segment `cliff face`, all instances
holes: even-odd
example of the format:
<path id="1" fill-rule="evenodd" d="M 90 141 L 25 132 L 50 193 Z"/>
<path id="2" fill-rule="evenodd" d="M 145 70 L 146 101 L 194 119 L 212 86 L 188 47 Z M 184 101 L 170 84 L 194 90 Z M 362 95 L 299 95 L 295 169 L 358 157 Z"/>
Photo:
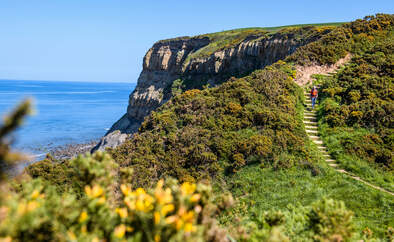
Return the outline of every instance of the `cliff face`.
<path id="1" fill-rule="evenodd" d="M 299 47 L 317 39 L 315 38 L 297 38 L 292 34 L 276 34 L 269 36 L 250 36 L 245 39 L 233 47 L 222 49 L 214 52 L 208 56 L 203 57 L 193 56 L 193 54 L 202 49 L 207 47 L 212 41 L 207 37 L 200 37 L 170 40 L 157 42 L 146 54 L 143 61 L 143 70 L 140 75 L 135 90 L 130 94 L 127 112 L 120 120 L 116 122 L 94 150 L 103 149 L 106 147 L 114 147 L 126 139 L 126 135 L 132 134 L 137 131 L 144 117 L 171 98 L 171 84 L 177 79 L 188 80 L 188 83 L 200 83 L 192 87 L 200 87 L 204 84 L 209 84 L 213 86 L 224 81 L 231 76 L 240 76 L 254 70 L 262 68 L 284 58 L 295 51 Z"/>

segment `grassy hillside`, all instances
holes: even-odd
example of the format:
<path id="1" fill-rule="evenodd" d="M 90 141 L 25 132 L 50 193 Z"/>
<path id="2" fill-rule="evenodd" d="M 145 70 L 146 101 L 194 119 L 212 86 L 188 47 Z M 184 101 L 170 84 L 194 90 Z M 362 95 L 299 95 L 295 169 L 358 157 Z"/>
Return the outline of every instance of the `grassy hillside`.
<path id="1" fill-rule="evenodd" d="M 336 27 L 289 28 L 282 31 L 302 31 L 309 30 L 320 35 L 318 40 L 298 49 L 286 62 L 281 61 L 240 79 L 233 78 L 218 87 L 200 90 L 188 90 L 176 96 L 146 118 L 137 134 L 124 144 L 110 151 L 117 164 L 112 164 L 107 157 L 98 154 L 59 164 L 48 159 L 29 168 L 29 173 L 44 180 L 42 187 L 51 187 L 51 192 L 56 194 L 52 185 L 57 185 L 57 192 L 77 194 L 82 201 L 96 202 L 88 215 L 98 219 L 114 218 L 108 225 L 90 219 L 87 227 L 67 215 L 53 213 L 48 203 L 45 211 L 55 217 L 54 221 L 68 221 L 72 226 L 70 231 L 84 237 L 83 230 L 90 236 L 109 239 L 116 235 L 114 228 L 124 236 L 130 238 L 140 232 L 152 241 L 156 230 L 179 237 L 174 241 L 187 240 L 188 233 L 201 239 L 211 225 L 206 224 L 200 215 L 186 216 L 186 210 L 177 205 L 186 201 L 190 210 L 197 211 L 212 206 L 212 198 L 203 199 L 202 194 L 216 194 L 217 214 L 223 227 L 227 227 L 230 234 L 240 240 L 265 241 L 286 241 L 286 236 L 296 241 L 352 241 L 358 239 L 385 238 L 389 240 L 393 238 L 394 198 L 334 172 L 324 164 L 315 146 L 308 140 L 302 123 L 303 99 L 302 89 L 293 82 L 295 75 L 294 64 L 306 65 L 311 63 L 326 64 L 334 63 L 349 52 L 355 55 L 352 63 L 337 75 L 323 84 L 320 124 L 326 141 L 335 145 L 327 145 L 335 156 L 335 147 L 339 147 L 336 153 L 357 157 L 388 179 L 380 184 L 389 184 L 391 180 L 392 154 L 392 92 L 392 44 L 391 33 L 394 21 L 392 15 L 378 15 Z M 158 192 L 158 197 L 152 200 L 142 190 L 131 191 L 128 187 L 162 187 L 160 180 L 174 177 L 185 183 L 179 188 L 175 185 L 169 187 L 174 197 L 179 197 L 171 211 L 163 215 L 168 223 L 161 225 L 160 202 L 164 193 Z M 216 36 L 220 44 L 214 47 L 227 48 L 243 38 L 229 31 L 229 40 L 220 37 L 223 33 Z M 96 183 L 107 189 L 105 196 L 114 200 L 101 204 L 103 191 L 97 196 L 84 186 L 93 187 Z M 145 213 L 136 213 L 136 204 L 130 207 L 121 192 L 132 199 L 139 198 L 139 208 Z M 198 190 L 193 184 L 199 181 L 212 184 L 214 192 L 202 189 Z M 127 212 L 114 212 L 109 208 L 128 206 Z M 83 204 L 77 203 L 77 216 L 82 216 Z M 64 235 L 63 227 L 55 225 L 57 233 Z M 352 138 L 340 143 L 343 133 Z M 230 194 L 237 199 L 232 209 L 227 208 L 233 203 Z M 7 235 L 6 229 L 0 227 L 0 236 Z M 191 198 L 196 190 L 195 202 L 202 202 L 197 206 Z M 32 196 L 28 191 L 20 199 Z M 266 29 L 255 32 L 266 34 Z M 128 212 L 139 215 L 128 217 Z M 58 201 L 56 207 L 65 206 Z M 126 225 L 133 228 L 126 231 Z M 55 177 L 53 171 L 59 172 Z"/>
<path id="2" fill-rule="evenodd" d="M 210 43 L 206 46 L 189 55 L 185 61 L 184 65 L 186 65 L 193 59 L 208 57 L 215 52 L 225 49 L 232 48 L 236 46 L 246 39 L 255 40 L 263 38 L 267 38 L 275 34 L 281 35 L 278 38 L 285 36 L 300 36 L 300 38 L 307 39 L 313 36 L 317 37 L 327 33 L 337 26 L 344 24 L 345 23 L 319 23 L 315 24 L 303 24 L 272 27 L 265 27 L 243 28 L 224 31 L 200 35 L 192 37 L 187 36 L 158 41 L 163 42 L 172 41 L 181 39 L 202 38 L 209 38 Z"/>
<path id="3" fill-rule="evenodd" d="M 320 100 L 322 104 L 320 111 L 321 132 L 330 151 L 346 169 L 374 183 L 382 186 L 389 190 L 394 191 L 394 168 L 393 157 L 394 147 L 393 126 L 394 122 L 393 115 L 394 111 L 393 100 L 394 81 L 393 66 L 394 59 L 393 55 L 394 45 L 393 30 L 390 30 L 382 36 L 375 36 L 367 35 L 360 37 L 364 43 L 364 49 L 360 49 L 348 65 L 333 77 L 323 79 Z"/>

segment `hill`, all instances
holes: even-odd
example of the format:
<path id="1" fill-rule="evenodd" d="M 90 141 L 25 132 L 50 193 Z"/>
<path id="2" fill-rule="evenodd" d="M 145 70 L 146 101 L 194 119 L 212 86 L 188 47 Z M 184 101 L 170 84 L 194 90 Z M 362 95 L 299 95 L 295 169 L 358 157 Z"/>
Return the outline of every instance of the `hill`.
<path id="1" fill-rule="evenodd" d="M 144 88 L 149 89 L 150 82 L 141 81 L 140 86 L 132 100 L 128 114 L 144 118 L 137 132 L 122 145 L 108 150 L 115 162 L 101 152 L 61 163 L 49 158 L 28 168 L 28 173 L 34 178 L 32 183 L 16 186 L 19 193 L 13 197 L 13 208 L 1 228 L 0 234 L 21 238 L 29 232 L 10 226 L 13 215 L 18 214 L 17 201 L 28 204 L 33 199 L 40 199 L 41 192 L 50 198 L 39 210 L 48 219 L 41 223 L 29 217 L 34 230 L 28 230 L 33 235 L 43 231 L 53 231 L 50 238 L 69 236 L 115 240 L 117 235 L 131 239 L 156 241 L 166 237 L 175 240 L 230 240 L 227 236 L 211 236 L 230 234 L 239 240 L 264 241 L 285 241 L 289 238 L 296 241 L 353 241 L 359 239 L 392 239 L 394 200 L 392 196 L 373 189 L 334 171 L 323 162 L 322 155 L 306 134 L 303 122 L 304 99 L 303 90 L 294 81 L 297 77 L 296 69 L 300 66 L 331 65 L 350 53 L 354 58 L 333 77 L 316 77 L 322 86 L 321 102 L 319 106 L 320 131 L 328 145 L 329 151 L 341 161 L 341 155 L 357 157 L 388 179 L 380 185 L 390 184 L 392 168 L 390 152 L 391 132 L 392 95 L 383 86 L 392 86 L 392 47 L 393 15 L 380 14 L 335 27 L 299 27 L 285 28 L 270 36 L 263 30 L 248 30 L 253 41 L 262 38 L 258 48 L 251 42 L 240 41 L 236 34 L 227 41 L 219 36 L 211 54 L 200 49 L 213 43 L 208 36 L 159 42 L 146 55 L 142 79 L 167 76 L 166 83 L 161 85 L 163 96 L 157 95 L 150 104 L 149 112 L 143 111 L 138 94 Z M 173 46 L 188 46 L 184 42 L 200 48 L 180 48 L 189 54 L 179 57 Z M 65 213 L 56 213 L 50 206 L 78 211 L 74 217 Z M 212 225 L 215 216 L 226 233 Z M 17 216 L 17 222 L 25 221 L 27 212 Z M 169 177 L 177 178 L 183 185 L 168 181 Z M 209 62 L 220 53 L 224 54 L 219 61 Z M 265 50 L 264 42 L 272 51 L 259 52 Z M 359 143 L 348 142 L 348 136 Z M 356 148 L 357 143 L 364 145 L 362 149 Z M 66 199 L 59 199 L 59 191 Z M 268 61 L 260 59 L 269 56 Z M 205 57 L 195 57 L 200 53 Z"/>

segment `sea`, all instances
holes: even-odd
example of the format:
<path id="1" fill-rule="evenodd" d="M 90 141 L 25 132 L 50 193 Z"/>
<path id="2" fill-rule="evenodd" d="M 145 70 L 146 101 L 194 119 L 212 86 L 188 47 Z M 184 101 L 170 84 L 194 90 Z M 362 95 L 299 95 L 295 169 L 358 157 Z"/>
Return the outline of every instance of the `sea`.
<path id="1" fill-rule="evenodd" d="M 10 138 L 12 141 L 12 148 L 23 152 L 38 158 L 55 148 L 70 144 L 79 144 L 97 140 L 104 135 L 114 122 L 126 113 L 128 102 L 128 96 L 135 89 L 136 83 L 94 82 L 48 81 L 4 80 L 0 80 L 0 116 L 4 117 L 8 113 L 24 99 L 29 98 L 33 99 L 34 115 L 27 117 L 24 123 Z M 3 118 L 0 123 L 3 123 Z"/>

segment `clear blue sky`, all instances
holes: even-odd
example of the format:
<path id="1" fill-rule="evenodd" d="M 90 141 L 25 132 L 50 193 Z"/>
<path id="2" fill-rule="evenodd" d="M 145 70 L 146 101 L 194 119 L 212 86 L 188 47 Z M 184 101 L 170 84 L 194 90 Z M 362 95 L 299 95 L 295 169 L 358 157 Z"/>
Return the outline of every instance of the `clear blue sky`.
<path id="1" fill-rule="evenodd" d="M 234 0 L 218 1 L 213 0 L 187 1 L 177 1 L 173 0 L 159 1 L 140 0 L 136 1 L 106 0 L 0 0 L 0 79 L 56 80 L 81 81 L 136 82 L 142 67 L 142 59 L 146 51 L 158 40 L 179 36 L 192 35 L 244 27 L 261 27 L 308 23 L 349 21 L 379 12 L 394 13 L 394 2 L 389 0 L 325 1 L 293 1 Z"/>

